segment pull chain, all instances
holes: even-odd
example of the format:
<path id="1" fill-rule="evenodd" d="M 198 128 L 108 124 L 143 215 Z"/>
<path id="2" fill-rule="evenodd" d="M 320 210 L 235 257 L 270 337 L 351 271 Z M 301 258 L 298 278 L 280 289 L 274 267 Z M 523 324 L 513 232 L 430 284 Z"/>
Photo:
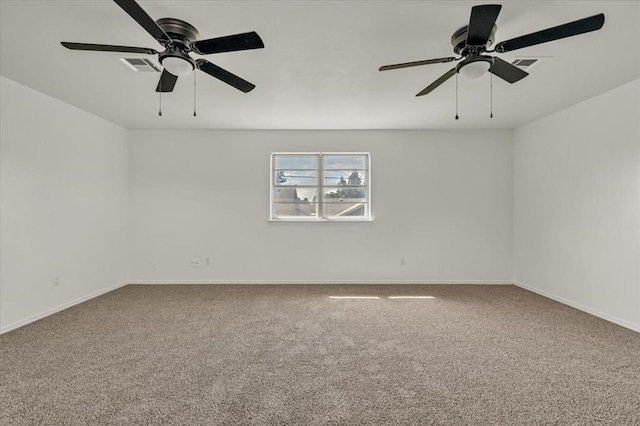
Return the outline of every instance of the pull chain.
<path id="1" fill-rule="evenodd" d="M 196 74 L 195 69 L 193 73 L 194 77 L 194 81 L 193 83 L 194 91 L 194 109 L 193 116 L 195 117 L 197 116 L 196 109 Z"/>
<path id="2" fill-rule="evenodd" d="M 490 118 L 493 118 L 493 74 L 490 74 Z"/>
<path id="3" fill-rule="evenodd" d="M 161 116 L 162 116 L 162 79 L 161 77 L 159 84 L 160 91 L 159 92 L 159 111 L 158 115 Z"/>
<path id="4" fill-rule="evenodd" d="M 456 112 L 455 119 L 457 120 L 459 119 L 458 110 L 458 73 L 456 73 Z"/>

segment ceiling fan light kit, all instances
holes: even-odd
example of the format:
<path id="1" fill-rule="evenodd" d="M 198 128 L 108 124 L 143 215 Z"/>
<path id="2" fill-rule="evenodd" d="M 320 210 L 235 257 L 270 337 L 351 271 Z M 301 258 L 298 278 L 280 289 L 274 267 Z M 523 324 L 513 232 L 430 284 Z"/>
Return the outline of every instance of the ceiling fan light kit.
<path id="1" fill-rule="evenodd" d="M 503 53 L 582 34 L 598 30 L 604 25 L 605 17 L 602 13 L 497 43 L 494 50 L 487 50 L 494 42 L 497 29 L 496 22 L 502 6 L 494 4 L 472 6 L 469 24 L 456 30 L 451 38 L 454 53 L 461 57 L 449 57 L 409 62 L 382 66 L 378 71 L 386 71 L 417 66 L 461 61 L 458 65 L 448 71 L 420 92 L 415 96 L 423 96 L 431 92 L 455 75 L 460 74 L 469 79 L 478 78 L 488 72 L 510 83 L 515 83 L 526 77 L 528 73 L 514 65 L 496 56 L 489 56 L 484 53 Z"/>
<path id="2" fill-rule="evenodd" d="M 185 76 L 191 73 L 195 68 L 195 62 L 190 58 L 185 58 L 178 56 L 166 56 L 160 58 L 160 62 L 167 71 L 173 75 L 178 77 Z"/>
<path id="3" fill-rule="evenodd" d="M 488 72 L 493 65 L 493 61 L 491 57 L 484 56 L 482 57 L 474 58 L 474 60 L 469 60 L 461 62 L 457 65 L 456 70 L 459 74 L 466 78 L 471 79 L 476 79 L 482 76 Z"/>

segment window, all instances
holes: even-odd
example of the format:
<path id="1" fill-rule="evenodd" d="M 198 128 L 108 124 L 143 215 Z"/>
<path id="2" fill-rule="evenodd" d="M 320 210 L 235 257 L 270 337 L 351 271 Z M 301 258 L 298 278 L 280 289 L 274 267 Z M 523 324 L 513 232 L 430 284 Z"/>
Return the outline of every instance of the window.
<path id="1" fill-rule="evenodd" d="M 273 153 L 271 159 L 271 220 L 370 220 L 370 161 L 368 153 Z"/>

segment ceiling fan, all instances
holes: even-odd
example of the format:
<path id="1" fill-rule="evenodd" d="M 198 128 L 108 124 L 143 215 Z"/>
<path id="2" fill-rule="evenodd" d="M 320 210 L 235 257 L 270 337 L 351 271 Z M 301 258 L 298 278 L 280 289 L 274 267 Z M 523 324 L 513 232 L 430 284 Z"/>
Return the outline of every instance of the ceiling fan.
<path id="1" fill-rule="evenodd" d="M 486 50 L 493 42 L 497 27 L 495 23 L 501 9 L 502 5 L 480 5 L 472 7 L 469 24 L 457 30 L 451 37 L 454 52 L 461 57 L 448 57 L 382 66 L 378 71 L 384 71 L 423 65 L 443 63 L 462 60 L 453 68 L 448 71 L 415 96 L 422 96 L 431 92 L 458 72 L 469 78 L 475 78 L 479 77 L 488 71 L 492 74 L 510 83 L 514 83 L 529 75 L 525 71 L 495 56 L 485 55 L 490 52 L 503 53 L 539 44 L 598 30 L 603 26 L 605 17 L 602 13 L 554 27 L 532 33 L 501 42 L 495 45 L 494 50 Z"/>
<path id="2" fill-rule="evenodd" d="M 172 92 L 179 76 L 184 76 L 198 69 L 224 82 L 241 91 L 246 93 L 254 89 L 255 85 L 204 59 L 194 59 L 188 54 L 192 52 L 203 55 L 244 50 L 264 48 L 263 42 L 256 32 L 250 32 L 203 40 L 198 40 L 199 34 L 195 27 L 184 21 L 173 18 L 163 18 L 155 21 L 133 0 L 113 0 L 165 48 L 162 53 L 150 48 L 133 47 L 112 45 L 60 42 L 64 47 L 73 50 L 117 52 L 156 55 L 164 68 L 155 92 Z"/>

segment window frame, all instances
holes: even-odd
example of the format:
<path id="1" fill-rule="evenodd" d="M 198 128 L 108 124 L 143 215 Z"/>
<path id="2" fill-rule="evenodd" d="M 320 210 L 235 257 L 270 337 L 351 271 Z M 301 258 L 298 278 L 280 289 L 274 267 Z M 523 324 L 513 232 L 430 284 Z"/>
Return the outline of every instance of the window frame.
<path id="1" fill-rule="evenodd" d="M 371 213 L 371 156 L 370 152 L 272 152 L 270 156 L 269 175 L 269 221 L 278 222 L 369 222 L 373 220 Z M 317 181 L 316 185 L 290 185 L 287 187 L 296 188 L 316 188 L 318 196 L 317 214 L 314 216 L 276 216 L 274 210 L 274 188 L 281 187 L 275 184 L 275 156 L 316 156 L 318 169 L 305 169 L 308 170 L 317 170 Z M 363 216 L 335 216 L 329 217 L 325 216 L 325 207 L 324 188 L 332 188 L 338 185 L 325 185 L 324 179 L 325 175 L 324 164 L 324 157 L 329 155 L 342 156 L 365 156 L 365 163 L 366 167 L 364 179 L 365 185 L 357 187 L 365 189 L 366 199 Z"/>

